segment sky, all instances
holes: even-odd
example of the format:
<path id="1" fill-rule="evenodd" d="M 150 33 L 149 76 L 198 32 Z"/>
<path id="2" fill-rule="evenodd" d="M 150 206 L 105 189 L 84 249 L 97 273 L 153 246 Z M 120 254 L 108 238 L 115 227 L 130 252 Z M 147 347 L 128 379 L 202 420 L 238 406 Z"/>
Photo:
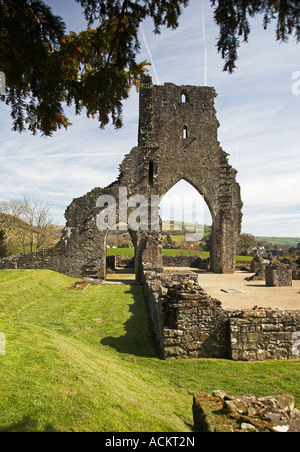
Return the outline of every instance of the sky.
<path id="1" fill-rule="evenodd" d="M 242 232 L 260 236 L 283 236 L 300 237 L 300 130 L 299 126 L 300 110 L 300 47 L 292 36 L 287 44 L 276 42 L 274 25 L 265 31 L 262 26 L 262 16 L 252 19 L 249 43 L 241 43 L 237 68 L 232 76 L 222 71 L 224 63 L 216 47 L 218 29 L 213 20 L 213 11 L 208 0 L 190 0 L 190 4 L 183 12 L 178 29 L 174 31 L 163 29 L 160 35 L 154 35 L 152 20 L 145 20 L 140 31 L 141 49 L 138 61 L 148 60 L 152 62 L 149 72 L 155 84 L 170 82 L 181 85 L 213 86 L 218 94 L 215 105 L 220 126 L 218 134 L 221 146 L 229 155 L 229 163 L 238 171 L 237 180 L 240 184 L 243 207 Z M 41 200 L 52 205 L 51 213 L 54 223 L 61 225 L 65 224 L 64 211 L 73 199 L 84 195 L 95 187 L 104 187 L 115 181 L 119 173 L 119 167 L 125 155 L 137 144 L 138 122 L 138 95 L 133 89 L 130 97 L 124 104 L 124 127 L 117 131 L 110 125 L 101 131 L 96 120 L 74 115 L 74 108 L 67 109 L 67 114 L 73 125 L 67 130 L 58 131 L 50 138 L 32 135 L 28 132 L 21 134 L 11 131 L 12 124 L 8 107 L 0 103 L 0 199 L 5 200 L 28 198 Z M 85 28 L 81 7 L 73 0 L 47 0 L 53 11 L 64 19 L 69 30 L 77 32 Z M 164 201 L 176 205 L 179 195 L 192 199 L 194 189 L 185 182 L 181 182 L 170 191 Z M 195 220 L 210 224 L 211 218 L 203 200 L 197 195 L 200 215 Z M 192 219 L 192 215 L 187 211 L 185 221 Z"/>

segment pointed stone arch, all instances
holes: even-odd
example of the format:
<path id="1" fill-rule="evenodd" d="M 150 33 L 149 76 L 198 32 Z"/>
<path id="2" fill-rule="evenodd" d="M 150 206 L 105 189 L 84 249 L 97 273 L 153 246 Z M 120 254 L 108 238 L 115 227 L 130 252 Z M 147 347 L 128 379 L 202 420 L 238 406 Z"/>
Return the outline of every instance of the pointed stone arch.
<path id="1" fill-rule="evenodd" d="M 98 196 L 106 195 L 114 197 L 116 201 L 116 209 L 117 223 L 122 212 L 119 196 L 120 188 L 126 189 L 129 198 L 135 195 L 143 195 L 147 201 L 149 209 L 149 218 L 153 196 L 159 198 L 180 180 L 184 179 L 190 184 L 203 196 L 209 208 L 213 222 L 212 250 L 210 262 L 212 271 L 218 273 L 233 273 L 235 269 L 235 254 L 242 221 L 240 188 L 236 180 L 236 171 L 228 164 L 228 155 L 222 149 L 218 140 L 218 122 L 214 105 L 216 94 L 214 88 L 191 86 L 177 86 L 171 83 L 160 85 L 153 85 L 151 77 L 146 75 L 141 79 L 140 95 L 138 144 L 124 159 L 120 167 L 120 174 L 117 180 L 106 188 L 96 188 L 86 195 L 73 201 L 66 211 L 66 226 L 63 231 L 61 239 L 57 246 L 49 250 L 33 253 L 25 259 L 21 257 L 14 257 L 15 268 L 46 268 L 77 277 L 88 276 L 105 279 L 106 241 L 106 231 L 101 231 L 97 226 L 97 217 L 101 210 L 97 205 Z M 149 264 L 154 269 L 162 269 L 162 248 L 161 231 L 148 228 L 148 230 L 129 231 L 135 248 L 135 264 L 137 280 L 142 278 L 144 265 Z M 186 126 L 188 132 L 184 137 L 182 132 Z M 181 101 L 184 93 L 186 102 Z"/>

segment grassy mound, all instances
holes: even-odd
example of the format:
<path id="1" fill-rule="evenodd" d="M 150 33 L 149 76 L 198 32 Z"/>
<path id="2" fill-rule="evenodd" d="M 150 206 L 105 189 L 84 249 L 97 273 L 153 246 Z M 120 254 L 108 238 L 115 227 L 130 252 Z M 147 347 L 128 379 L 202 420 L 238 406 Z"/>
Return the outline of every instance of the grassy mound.
<path id="1" fill-rule="evenodd" d="M 223 389 L 228 393 L 240 394 L 251 393 L 257 396 L 288 393 L 295 395 L 296 406 L 300 409 L 300 360 L 256 363 L 241 363 L 222 360 L 183 360 L 164 362 L 157 358 L 150 330 L 141 286 L 92 286 L 83 291 L 69 290 L 76 280 L 50 271 L 34 270 L 1 270 L 0 275 L 0 331 L 6 335 L 6 355 L 0 357 L 0 432 L 32 431 L 173 432 L 189 432 L 192 428 L 192 393 L 197 392 L 211 392 L 215 389 Z"/>

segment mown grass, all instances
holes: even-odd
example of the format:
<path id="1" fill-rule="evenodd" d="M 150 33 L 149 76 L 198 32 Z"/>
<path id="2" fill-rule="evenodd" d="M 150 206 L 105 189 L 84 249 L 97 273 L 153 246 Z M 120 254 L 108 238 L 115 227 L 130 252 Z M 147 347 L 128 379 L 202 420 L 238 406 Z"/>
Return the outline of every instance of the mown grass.
<path id="1" fill-rule="evenodd" d="M 200 252 L 195 250 L 189 250 L 169 249 L 163 249 L 163 255 L 169 255 L 173 256 L 182 255 L 186 256 L 189 255 L 194 255 L 198 256 L 200 255 L 204 258 L 208 258 L 209 256 L 209 252 L 203 251 Z M 133 257 L 134 255 L 134 249 L 132 248 L 108 248 L 107 251 L 107 255 L 120 255 L 126 257 Z M 237 262 L 242 261 L 250 261 L 254 258 L 251 256 L 241 256 L 237 255 L 236 260 Z"/>
<path id="2" fill-rule="evenodd" d="M 0 432 L 27 431 L 37 431 L 168 432 L 189 432 L 192 428 L 192 393 L 222 389 L 235 394 L 251 393 L 257 396 L 287 393 L 293 394 L 300 409 L 300 360 L 256 363 L 243 363 L 224 360 L 182 360 L 167 362 L 158 360 L 150 331 L 146 309 L 141 287 L 136 285 L 112 286 L 92 286 L 84 291 L 68 290 L 75 280 L 50 271 L 34 270 L 2 270 L 0 274 L 0 330 L 6 334 L 6 356 L 0 356 Z"/>

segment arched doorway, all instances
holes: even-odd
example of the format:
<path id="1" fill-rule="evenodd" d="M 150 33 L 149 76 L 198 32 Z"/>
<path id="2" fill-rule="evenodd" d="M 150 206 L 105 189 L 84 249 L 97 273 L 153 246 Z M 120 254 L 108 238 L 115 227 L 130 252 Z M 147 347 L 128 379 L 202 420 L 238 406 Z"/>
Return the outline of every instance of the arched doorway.
<path id="1" fill-rule="evenodd" d="M 168 248 L 182 249 L 200 252 L 204 245 L 205 236 L 209 233 L 212 223 L 212 218 L 208 207 L 202 195 L 189 183 L 186 180 L 182 179 L 171 188 L 164 196 L 160 204 L 160 216 L 162 220 L 162 229 L 163 247 Z"/>
<path id="2" fill-rule="evenodd" d="M 129 231 L 118 224 L 113 230 L 108 231 L 106 238 L 106 281 L 116 281 L 135 280 L 135 275 L 134 258 L 135 252 Z"/>

